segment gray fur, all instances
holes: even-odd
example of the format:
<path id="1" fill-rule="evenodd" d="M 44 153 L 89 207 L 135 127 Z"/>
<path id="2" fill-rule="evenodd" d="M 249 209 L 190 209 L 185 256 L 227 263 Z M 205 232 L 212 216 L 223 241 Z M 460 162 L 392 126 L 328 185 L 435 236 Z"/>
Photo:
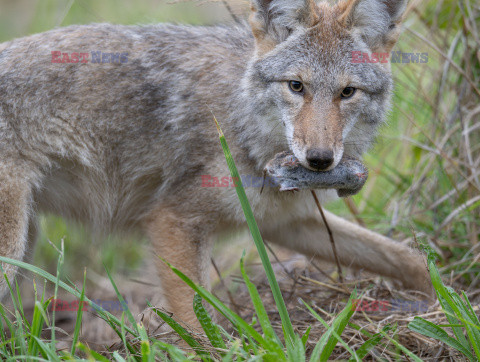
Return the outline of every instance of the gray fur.
<path id="1" fill-rule="evenodd" d="M 381 49 L 391 33 L 396 33 L 398 25 L 404 13 L 408 0 L 395 0 L 391 1 L 381 0 L 359 0 L 349 20 L 356 36 L 364 41 L 374 50 Z"/>
<path id="2" fill-rule="evenodd" d="M 314 21 L 312 11 L 313 0 L 279 0 L 275 1 L 267 0 L 253 0 L 252 3 L 256 10 L 255 15 L 257 21 L 261 24 L 266 34 L 271 34 L 274 39 L 279 43 L 287 39 L 292 32 L 312 26 Z"/>
<path id="3" fill-rule="evenodd" d="M 207 254 L 209 240 L 220 231 L 243 225 L 243 212 L 233 189 L 201 188 L 201 175 L 225 176 L 229 174 L 219 141 L 212 114 L 219 120 L 241 174 L 260 176 L 267 162 L 280 152 L 295 149 L 289 130 L 298 128 L 295 122 L 302 101 L 288 93 L 285 80 L 300 75 L 312 93 L 314 115 L 304 137 L 320 137 L 324 128 L 324 111 L 332 107 L 332 98 L 348 84 L 361 88 L 356 101 L 342 103 L 339 112 L 342 131 L 335 133 L 343 155 L 358 158 L 368 149 L 387 111 L 392 85 L 389 69 L 379 64 L 351 64 L 351 52 L 365 45 L 334 20 L 336 9 L 329 18 L 324 14 L 318 26 L 310 28 L 300 27 L 270 52 L 260 55 L 249 25 L 201 27 L 167 25 L 133 26 L 98 24 L 61 28 L 0 44 L 0 215 L 10 215 L 0 221 L 0 254 L 21 259 L 26 247 L 28 225 L 38 212 L 54 213 L 79 222 L 100 233 L 138 231 L 146 233 L 161 252 L 174 251 L 175 243 L 184 242 L 195 255 Z M 314 212 L 305 191 L 292 196 L 270 188 L 261 193 L 252 187 L 247 193 L 259 224 L 267 225 L 284 218 L 299 219 Z M 420 259 L 407 259 L 408 249 L 367 231 L 361 242 L 372 240 L 372 256 L 395 249 L 396 264 L 376 265 L 353 254 L 342 259 L 345 263 L 400 278 L 416 288 L 418 276 L 410 280 L 407 273 L 399 277 L 394 268 L 412 267 L 419 276 Z M 128 62 L 121 64 L 57 64 L 51 62 L 51 52 L 128 52 Z M 203 259 L 182 256 L 183 268 L 201 274 L 196 280 L 208 280 Z M 274 14 L 290 17 L 290 23 L 297 21 L 286 2 L 273 0 Z M 312 253 L 328 259 L 330 249 L 318 245 Z M 182 310 L 172 298 L 172 308 L 187 314 L 190 302 Z M 335 194 L 333 190 L 321 192 L 323 201 Z M 361 254 L 369 248 L 357 247 Z M 294 155 L 301 160 L 302 153 Z"/>
<path id="4" fill-rule="evenodd" d="M 329 171 L 323 172 L 318 172 L 312 171 L 301 166 L 298 160 L 292 153 L 284 152 L 276 155 L 274 159 L 267 163 L 265 170 L 266 174 L 266 180 L 270 186 L 278 186 L 280 191 L 296 191 L 304 189 L 310 190 L 315 189 L 336 189 L 339 197 L 344 197 L 354 195 L 359 192 L 365 183 L 368 177 L 368 170 L 360 161 L 353 159 L 342 159 L 338 166 Z"/>

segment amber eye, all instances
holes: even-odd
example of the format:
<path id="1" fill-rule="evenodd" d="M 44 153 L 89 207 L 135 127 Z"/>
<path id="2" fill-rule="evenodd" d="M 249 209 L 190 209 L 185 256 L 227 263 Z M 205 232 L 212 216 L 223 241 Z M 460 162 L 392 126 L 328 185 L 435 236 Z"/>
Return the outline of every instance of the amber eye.
<path id="1" fill-rule="evenodd" d="M 347 87 L 342 91 L 341 96 L 342 99 L 346 99 L 350 98 L 355 94 L 356 90 L 356 88 L 351 87 Z"/>
<path id="2" fill-rule="evenodd" d="M 299 93 L 303 91 L 304 89 L 304 87 L 302 83 L 298 81 L 290 81 L 289 84 L 290 89 L 294 92 Z"/>

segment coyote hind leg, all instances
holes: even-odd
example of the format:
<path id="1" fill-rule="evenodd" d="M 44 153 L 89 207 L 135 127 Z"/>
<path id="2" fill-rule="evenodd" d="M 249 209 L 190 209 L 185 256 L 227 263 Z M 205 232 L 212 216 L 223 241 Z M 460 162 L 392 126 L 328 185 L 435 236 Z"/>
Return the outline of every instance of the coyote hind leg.
<path id="1" fill-rule="evenodd" d="M 0 256 L 22 260 L 25 254 L 28 242 L 29 217 L 31 200 L 31 187 L 25 173 L 19 170 L 18 166 L 13 163 L 8 163 L 4 160 L 0 160 Z M 0 263 L 10 283 L 12 283 L 17 270 L 15 266 L 5 263 Z M 0 276 L 0 299 L 2 299 L 8 290 L 6 281 L 2 273 Z"/>
<path id="2" fill-rule="evenodd" d="M 364 269 L 371 272 L 396 279 L 401 281 L 405 287 L 422 291 L 428 294 L 432 294 L 432 289 L 425 261 L 423 257 L 406 246 L 381 235 L 349 222 L 328 212 L 325 212 L 328 223 L 333 233 L 340 263 L 357 269 Z M 319 213 L 294 220 L 289 223 L 263 229 L 262 231 L 267 240 L 284 246 L 311 257 L 316 257 L 327 260 L 333 261 L 334 257 L 325 225 L 319 214 Z"/>

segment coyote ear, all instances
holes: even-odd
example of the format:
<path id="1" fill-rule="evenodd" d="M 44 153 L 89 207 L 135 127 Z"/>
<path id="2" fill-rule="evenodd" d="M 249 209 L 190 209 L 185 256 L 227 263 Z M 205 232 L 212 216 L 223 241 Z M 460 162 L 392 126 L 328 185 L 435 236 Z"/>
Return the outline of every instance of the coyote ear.
<path id="1" fill-rule="evenodd" d="M 252 12 L 250 18 L 250 22 L 255 39 L 257 43 L 257 52 L 264 53 L 270 51 L 278 44 L 287 39 L 292 32 L 299 28 L 308 28 L 314 25 L 318 21 L 317 8 L 314 0 L 252 0 L 251 7 Z"/>
<path id="2" fill-rule="evenodd" d="M 372 51 L 389 52 L 398 39 L 400 31 L 400 26 L 408 0 L 353 0 L 348 2 L 344 2 L 339 4 L 342 14 L 339 19 L 347 28 L 351 29 L 365 41 Z"/>

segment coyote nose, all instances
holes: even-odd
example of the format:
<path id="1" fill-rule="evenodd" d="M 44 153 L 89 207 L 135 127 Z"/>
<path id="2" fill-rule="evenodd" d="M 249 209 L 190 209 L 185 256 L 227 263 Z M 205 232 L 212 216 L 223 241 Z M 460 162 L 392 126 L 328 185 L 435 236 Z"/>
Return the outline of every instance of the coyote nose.
<path id="1" fill-rule="evenodd" d="M 307 151 L 306 159 L 310 167 L 314 168 L 318 170 L 324 170 L 333 164 L 334 160 L 334 154 L 332 150 L 314 148 Z"/>

